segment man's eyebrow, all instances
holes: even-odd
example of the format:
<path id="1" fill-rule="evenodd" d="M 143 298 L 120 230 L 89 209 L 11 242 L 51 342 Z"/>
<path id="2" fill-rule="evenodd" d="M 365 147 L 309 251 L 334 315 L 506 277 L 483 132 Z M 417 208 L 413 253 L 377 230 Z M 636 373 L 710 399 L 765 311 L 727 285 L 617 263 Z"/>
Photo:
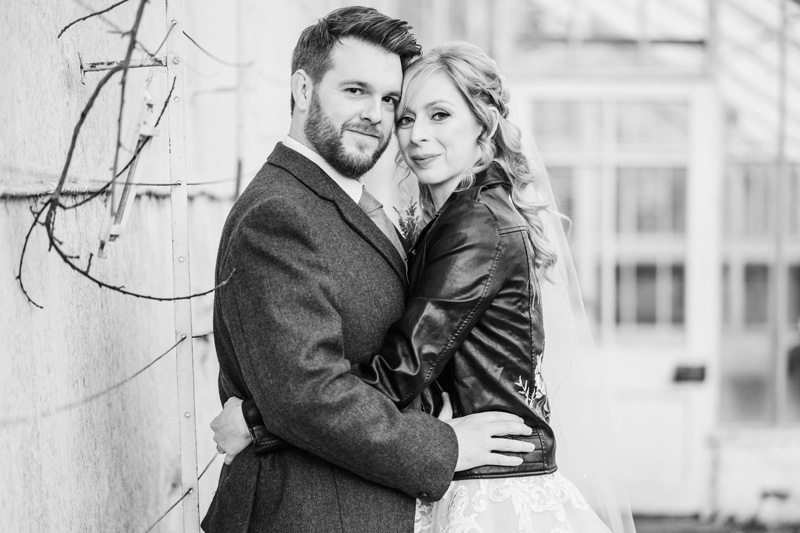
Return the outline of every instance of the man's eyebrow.
<path id="1" fill-rule="evenodd" d="M 373 85 L 369 83 L 362 80 L 354 79 L 343 80 L 338 84 L 341 86 L 350 85 L 354 85 L 363 88 L 367 90 L 374 90 Z"/>

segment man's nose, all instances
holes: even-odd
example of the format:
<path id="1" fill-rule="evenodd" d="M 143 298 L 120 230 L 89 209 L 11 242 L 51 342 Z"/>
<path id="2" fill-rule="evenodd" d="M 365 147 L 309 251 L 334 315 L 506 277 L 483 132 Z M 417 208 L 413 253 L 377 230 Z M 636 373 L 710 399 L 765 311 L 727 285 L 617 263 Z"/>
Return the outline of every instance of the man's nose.
<path id="1" fill-rule="evenodd" d="M 365 99 L 363 107 L 360 116 L 362 120 L 366 120 L 373 124 L 377 124 L 381 122 L 383 118 L 382 99 L 378 97 L 374 98 L 369 98 Z"/>

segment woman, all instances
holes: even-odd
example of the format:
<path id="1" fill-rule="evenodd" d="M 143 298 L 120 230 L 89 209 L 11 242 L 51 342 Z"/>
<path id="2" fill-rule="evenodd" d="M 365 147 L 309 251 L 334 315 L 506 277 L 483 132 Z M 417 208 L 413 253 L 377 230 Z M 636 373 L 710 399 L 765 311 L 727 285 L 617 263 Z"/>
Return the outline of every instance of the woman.
<path id="1" fill-rule="evenodd" d="M 533 430 L 529 437 L 517 437 L 533 444 L 533 451 L 523 455 L 520 466 L 485 466 L 457 472 L 445 497 L 437 503 L 418 505 L 415 531 L 547 531 L 606 532 L 610 531 L 571 482 L 557 470 L 555 455 L 556 432 L 550 422 L 550 407 L 542 375 L 544 347 L 543 286 L 557 260 L 558 243 L 551 241 L 550 201 L 535 201 L 547 187 L 546 175 L 533 172 L 524 153 L 519 130 L 508 121 L 508 97 L 495 63 L 474 45 L 454 43 L 430 51 L 406 70 L 401 100 L 396 113 L 396 132 L 403 160 L 420 184 L 420 204 L 428 222 L 409 254 L 410 295 L 404 316 L 390 328 L 380 353 L 369 363 L 353 368 L 360 378 L 393 399 L 401 409 L 422 393 L 431 412 L 441 404 L 441 390 L 449 396 L 454 417 L 485 411 L 505 411 L 520 415 Z"/>

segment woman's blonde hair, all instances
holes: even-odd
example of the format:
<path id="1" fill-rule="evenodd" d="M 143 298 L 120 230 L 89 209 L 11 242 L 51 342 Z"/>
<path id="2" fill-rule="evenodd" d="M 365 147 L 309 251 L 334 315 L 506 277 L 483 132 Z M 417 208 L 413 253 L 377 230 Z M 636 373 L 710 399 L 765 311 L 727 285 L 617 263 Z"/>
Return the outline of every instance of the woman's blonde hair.
<path id="1" fill-rule="evenodd" d="M 537 274 L 548 271 L 555 263 L 557 259 L 555 248 L 547 238 L 541 213 L 551 208 L 549 202 L 534 201 L 536 181 L 549 179 L 543 169 L 537 175 L 531 168 L 523 152 L 520 130 L 508 120 L 508 107 L 509 95 L 503 85 L 503 80 L 495 62 L 476 46 L 462 42 L 453 42 L 433 49 L 411 64 L 404 76 L 402 97 L 399 106 L 398 117 L 404 113 L 406 102 L 413 98 L 425 81 L 437 74 L 443 74 L 450 80 L 464 99 L 475 118 L 484 127 L 477 141 L 481 155 L 475 166 L 468 170 L 457 191 L 474 185 L 476 174 L 488 168 L 493 162 L 498 164 L 509 177 L 512 187 L 511 199 L 514 206 L 527 222 L 529 236 L 534 247 L 534 265 Z M 420 207 L 425 219 L 429 220 L 433 217 L 435 209 L 429 187 L 420 184 L 419 191 Z"/>

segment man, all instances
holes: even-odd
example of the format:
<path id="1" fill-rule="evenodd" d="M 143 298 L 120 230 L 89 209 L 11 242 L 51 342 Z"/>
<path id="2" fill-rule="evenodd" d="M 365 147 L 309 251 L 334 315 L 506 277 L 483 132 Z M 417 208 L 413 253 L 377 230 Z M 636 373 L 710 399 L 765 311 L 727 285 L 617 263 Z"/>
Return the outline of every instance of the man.
<path id="1" fill-rule="evenodd" d="M 223 402 L 234 396 L 253 399 L 270 433 L 289 443 L 283 450 L 258 456 L 251 445 L 223 468 L 216 494 L 203 524 L 204 531 L 347 532 L 412 532 L 415 499 L 436 500 L 446 491 L 455 470 L 486 464 L 517 464 L 518 459 L 491 451 L 528 451 L 524 443 L 492 436 L 529 433 L 517 416 L 489 412 L 444 423 L 420 411 L 418 401 L 401 413 L 391 401 L 349 373 L 351 363 L 366 361 L 377 351 L 390 324 L 402 315 L 406 288 L 405 266 L 399 250 L 359 206 L 364 191 L 358 179 L 374 165 L 389 143 L 405 65 L 420 52 L 405 23 L 360 6 L 338 9 L 302 32 L 292 60 L 292 119 L 289 133 L 233 207 L 223 230 L 217 261 L 216 280 L 231 280 L 216 292 L 214 311 L 215 342 L 220 365 L 219 390 Z"/>

